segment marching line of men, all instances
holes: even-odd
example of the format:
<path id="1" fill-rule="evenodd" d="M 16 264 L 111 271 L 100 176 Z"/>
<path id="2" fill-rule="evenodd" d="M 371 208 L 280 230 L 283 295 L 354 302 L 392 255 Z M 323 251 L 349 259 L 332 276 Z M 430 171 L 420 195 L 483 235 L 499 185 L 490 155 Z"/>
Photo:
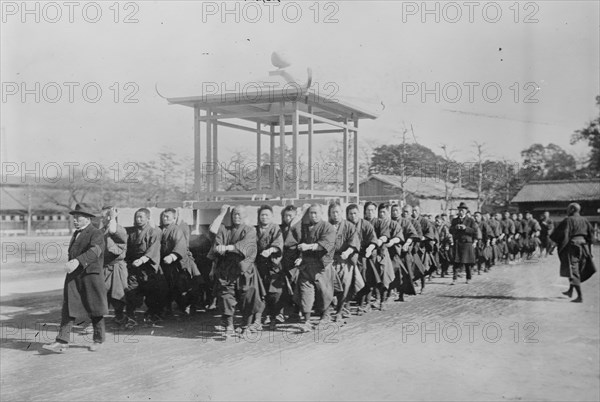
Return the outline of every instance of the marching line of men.
<path id="1" fill-rule="evenodd" d="M 527 211 L 524 218 L 520 215 L 471 213 L 464 202 L 459 205 L 457 215 L 450 220 L 445 213 L 434 217 L 421 213 L 419 206 L 365 203 L 361 216 L 359 205 L 349 204 L 344 211 L 338 202 L 328 205 L 327 220 L 322 219 L 323 209 L 320 204 L 304 205 L 301 210 L 287 205 L 281 212 L 281 225 L 274 223 L 273 208 L 267 204 L 258 208 L 258 226 L 246 225 L 245 207 L 224 205 L 209 229 L 212 244 L 207 256 L 209 264 L 199 270 L 189 248 L 190 236 L 189 227 L 178 220 L 177 210 L 167 208 L 161 213 L 159 229 L 150 225 L 150 211 L 144 207 L 135 212 L 133 227 L 127 230 L 117 222 L 117 210 L 112 207 L 103 207 L 99 230 L 89 224 L 94 214 L 79 206 L 72 212 L 76 229 L 70 244 L 60 333 L 55 343 L 43 347 L 48 350 L 61 353 L 67 350 L 70 329 L 75 319 L 86 313 L 91 318 L 94 343 L 90 349 L 97 350 L 104 340 L 104 320 L 109 304 L 115 309 L 114 323 L 129 329 L 137 325 L 136 310 L 145 304 L 144 322 L 155 323 L 171 312 L 174 302 L 185 316 L 196 310 L 217 306 L 223 323 L 216 328 L 226 336 L 235 336 L 234 317 L 237 311 L 243 316 L 239 331 L 259 332 L 266 324 L 272 330 L 285 321 L 287 311 L 290 321 L 299 322 L 301 332 L 309 332 L 317 325 L 350 318 L 350 302 L 356 302 L 358 316 L 375 309 L 383 310 L 392 296 L 401 303 L 406 295 L 424 294 L 427 279 L 438 275 L 444 279 L 452 266 L 452 286 L 464 272 L 467 285 L 476 266 L 477 274 L 489 271 L 495 264 L 519 262 L 523 257 L 530 258 L 537 250 L 552 254 L 554 240 L 560 243 L 561 273 L 570 276 L 572 287 L 564 294 L 570 296 L 575 289 L 581 302 L 580 283 L 592 274 L 578 275 L 571 261 L 584 265 L 591 262 L 591 251 L 580 245 L 591 244 L 591 225 L 578 219 L 574 227 L 581 232 L 577 248 L 569 248 L 570 233 L 553 234 L 553 224 L 546 213 L 538 223 Z M 221 224 L 229 211 L 230 225 Z M 568 261 L 563 258 L 565 248 L 570 252 Z M 318 317 L 317 324 L 310 319 L 313 313 Z M 79 235 L 87 229 L 89 237 Z"/>

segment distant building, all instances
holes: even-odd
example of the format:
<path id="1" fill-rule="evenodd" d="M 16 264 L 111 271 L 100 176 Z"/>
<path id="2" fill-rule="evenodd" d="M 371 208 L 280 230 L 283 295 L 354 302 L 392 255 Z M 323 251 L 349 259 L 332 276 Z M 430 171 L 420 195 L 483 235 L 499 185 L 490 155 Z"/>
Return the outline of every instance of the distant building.
<path id="1" fill-rule="evenodd" d="M 444 211 L 454 212 L 456 208 L 461 202 L 465 202 L 469 207 L 471 211 L 475 211 L 477 207 L 477 194 L 452 183 L 448 183 L 448 205 L 446 205 L 446 182 L 442 180 L 430 177 L 408 177 L 403 185 L 407 202 L 412 205 L 419 205 L 422 211 L 434 214 L 440 213 Z M 379 202 L 393 200 L 401 200 L 402 184 L 401 176 L 380 174 L 373 174 L 359 184 L 359 195 L 361 201 L 370 201 Z"/>
<path id="2" fill-rule="evenodd" d="M 559 220 L 566 215 L 566 208 L 570 202 L 576 202 L 580 204 L 582 208 L 581 215 L 585 217 L 597 226 L 600 225 L 600 180 L 596 179 L 589 180 L 566 180 L 544 181 L 533 181 L 526 184 L 517 194 L 513 199 L 512 203 L 517 205 L 520 212 L 531 211 L 536 219 L 545 211 L 549 211 L 553 220 Z"/>
<path id="3" fill-rule="evenodd" d="M 68 204 L 68 195 L 65 191 L 46 184 L 37 184 L 33 185 L 16 180 L 8 180 L 4 177 L 0 184 L 0 235 L 4 236 L 21 235 L 27 235 L 29 226 L 30 235 L 69 235 L 71 227 L 67 208 L 58 204 L 57 202 Z M 28 225 L 30 212 L 30 225 Z"/>

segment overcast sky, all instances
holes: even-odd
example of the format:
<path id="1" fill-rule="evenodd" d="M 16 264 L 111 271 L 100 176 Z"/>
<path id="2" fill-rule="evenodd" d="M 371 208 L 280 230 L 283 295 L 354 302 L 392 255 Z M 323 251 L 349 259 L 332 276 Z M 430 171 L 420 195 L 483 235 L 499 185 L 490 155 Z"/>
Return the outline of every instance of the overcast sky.
<path id="1" fill-rule="evenodd" d="M 60 2 L 44 9 L 44 3 L 28 3 L 32 14 L 23 14 L 22 2 L 3 2 L 1 42 L 2 110 L 2 159 L 11 162 L 98 162 L 108 164 L 151 159 L 161 150 L 191 157 L 193 150 L 193 111 L 189 108 L 169 104 L 155 93 L 155 83 L 166 97 L 201 95 L 203 82 L 235 84 L 264 78 L 273 67 L 269 57 L 274 50 L 285 50 L 299 72 L 309 65 L 321 90 L 325 83 L 334 82 L 341 95 L 367 104 L 381 116 L 376 120 L 361 123 L 362 137 L 376 144 L 399 143 L 399 126 L 412 124 L 417 141 L 439 153 L 442 142 L 457 150 L 456 157 L 464 161 L 473 159 L 473 141 L 484 142 L 490 158 L 520 160 L 520 151 L 534 142 L 555 143 L 578 155 L 586 154 L 586 145 L 569 146 L 570 134 L 598 114 L 594 97 L 599 94 L 599 1 L 550 1 L 524 2 L 474 2 L 472 10 L 461 1 L 445 7 L 445 3 L 427 2 L 432 13 L 423 15 L 422 2 L 379 1 L 289 2 L 273 5 L 238 3 L 239 14 L 221 14 L 221 2 L 163 1 L 121 2 L 117 8 L 111 2 L 79 3 L 72 9 Z M 252 152 L 256 138 L 250 133 L 229 134 L 223 129 L 222 160 L 237 150 Z M 35 102 L 36 82 L 40 84 L 39 103 Z M 422 99 L 421 84 L 432 91 Z M 23 101 L 21 89 L 32 90 Z M 96 19 L 97 8 L 102 12 L 97 23 L 87 22 Z M 68 84 L 74 89 L 71 104 Z M 81 91 L 87 83 L 87 100 Z M 299 21 L 291 22 L 300 9 Z M 102 94 L 96 97 L 95 88 L 101 88 Z"/>

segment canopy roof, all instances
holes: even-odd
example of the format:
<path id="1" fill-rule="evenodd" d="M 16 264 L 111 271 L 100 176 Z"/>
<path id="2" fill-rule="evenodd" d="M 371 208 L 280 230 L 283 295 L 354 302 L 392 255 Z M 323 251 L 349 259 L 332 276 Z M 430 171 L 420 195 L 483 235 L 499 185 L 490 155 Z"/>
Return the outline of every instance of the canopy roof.
<path id="1" fill-rule="evenodd" d="M 287 85 L 283 87 L 261 87 L 257 85 L 250 91 L 243 91 L 236 93 L 207 94 L 195 96 L 167 98 L 169 103 L 207 110 L 218 113 L 218 117 L 239 118 L 265 124 L 278 124 L 283 101 L 286 118 L 286 124 L 291 124 L 289 113 L 285 105 L 296 101 L 300 111 L 308 112 L 309 105 L 313 107 L 313 114 L 331 120 L 341 122 L 345 119 L 374 119 L 378 117 L 376 113 L 355 105 L 336 95 L 320 94 L 312 90 L 307 90 L 295 85 Z M 304 124 L 309 120 L 304 117 L 300 117 L 300 124 Z M 264 113 L 264 116 L 256 116 L 257 113 Z"/>

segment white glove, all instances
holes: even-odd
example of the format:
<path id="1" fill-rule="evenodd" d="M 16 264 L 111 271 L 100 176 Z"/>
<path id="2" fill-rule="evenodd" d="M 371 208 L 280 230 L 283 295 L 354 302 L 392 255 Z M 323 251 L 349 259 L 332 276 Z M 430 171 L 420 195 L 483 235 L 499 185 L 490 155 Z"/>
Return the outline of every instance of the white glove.
<path id="1" fill-rule="evenodd" d="M 174 254 L 169 254 L 163 258 L 163 261 L 167 264 L 171 264 L 176 261 L 176 256 L 172 255 Z"/>
<path id="2" fill-rule="evenodd" d="M 70 274 L 71 273 L 78 268 L 79 264 L 79 261 L 76 259 L 75 259 L 68 261 L 65 265 L 65 271 Z"/>

